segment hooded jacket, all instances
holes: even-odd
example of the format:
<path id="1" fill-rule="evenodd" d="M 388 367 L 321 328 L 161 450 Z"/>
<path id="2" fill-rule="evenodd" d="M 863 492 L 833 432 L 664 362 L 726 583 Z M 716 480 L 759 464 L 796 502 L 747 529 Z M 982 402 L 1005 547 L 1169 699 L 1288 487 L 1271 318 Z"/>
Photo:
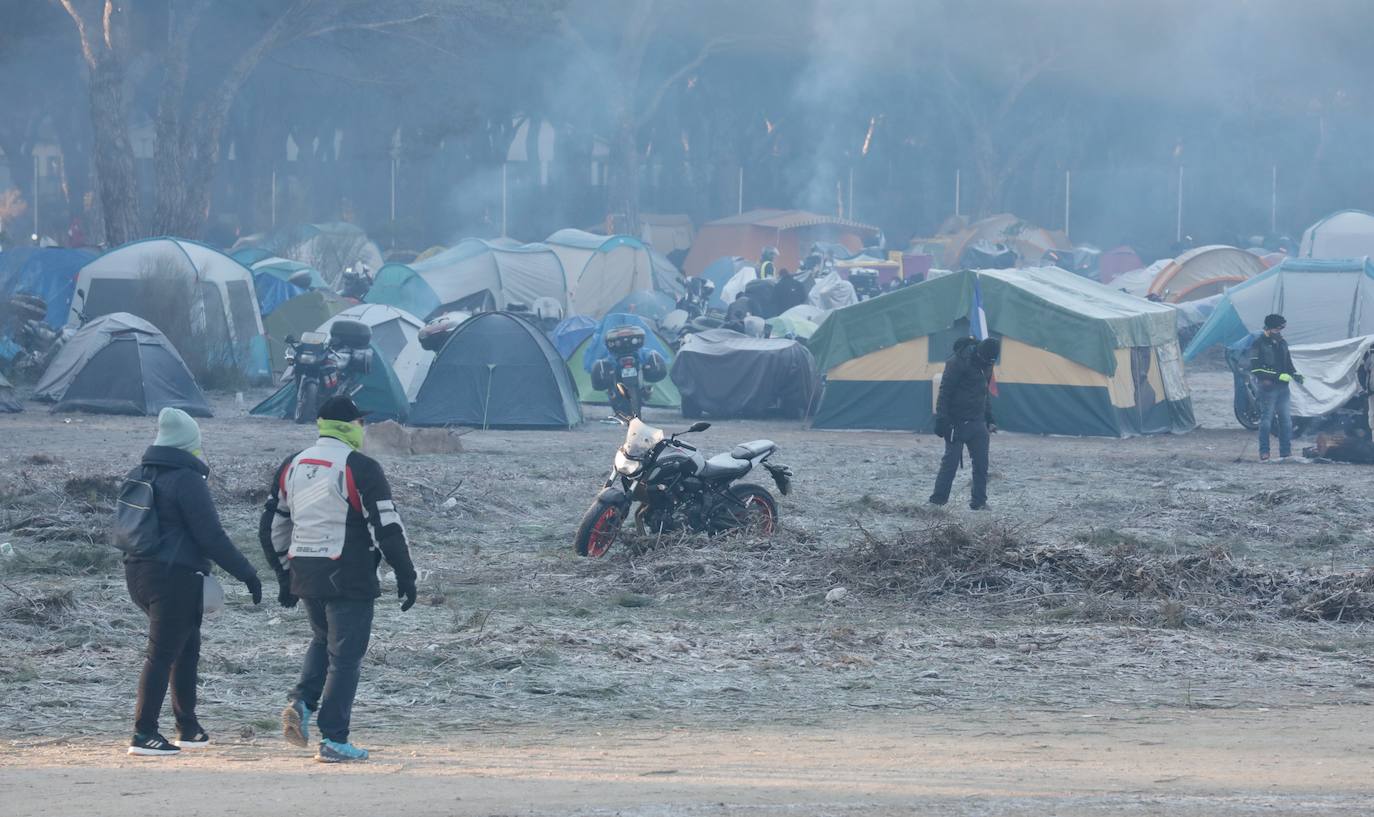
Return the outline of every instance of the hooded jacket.
<path id="1" fill-rule="evenodd" d="M 1251 372 L 1260 383 L 1268 385 L 1277 385 L 1281 383 L 1279 377 L 1283 374 L 1294 375 L 1296 373 L 1287 342 L 1280 336 L 1273 336 L 1261 333 L 1254 343 L 1251 364 Z"/>
<path id="2" fill-rule="evenodd" d="M 264 554 L 283 584 L 289 582 L 291 593 L 302 598 L 341 598 L 368 599 L 380 596 L 377 568 L 383 556 L 395 572 L 399 587 L 414 583 L 416 574 L 407 547 L 405 532 L 381 465 L 338 439 L 322 436 L 314 446 L 288 458 L 277 471 L 260 525 L 259 536 Z"/>
<path id="3" fill-rule="evenodd" d="M 955 426 L 965 422 L 980 420 L 990 425 L 994 423 L 989 398 L 989 382 L 993 366 L 981 357 L 976 344 L 967 346 L 947 360 L 940 384 L 936 408 L 936 418 Z"/>
<path id="4" fill-rule="evenodd" d="M 154 507 L 159 529 L 159 546 L 154 552 L 139 556 L 127 555 L 124 562 L 151 562 L 183 567 L 206 574 L 211 570 L 211 563 L 217 564 L 237 580 L 247 582 L 256 576 L 256 571 L 228 537 L 219 519 L 206 480 L 210 469 L 200 458 L 178 448 L 154 445 L 146 449 L 141 464 L 157 469 L 153 481 Z"/>

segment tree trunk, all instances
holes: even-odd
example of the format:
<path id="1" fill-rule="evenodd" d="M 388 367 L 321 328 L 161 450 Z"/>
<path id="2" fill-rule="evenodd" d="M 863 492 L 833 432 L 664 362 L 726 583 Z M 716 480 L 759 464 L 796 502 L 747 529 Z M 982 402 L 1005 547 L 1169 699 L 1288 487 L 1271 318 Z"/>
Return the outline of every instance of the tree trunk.
<path id="1" fill-rule="evenodd" d="M 634 117 L 627 111 L 617 116 L 610 152 L 607 209 L 614 222 L 615 231 L 623 234 L 640 235 L 640 161 Z"/>
<path id="2" fill-rule="evenodd" d="M 143 237 L 140 214 L 138 183 L 132 146 L 129 138 L 123 67 L 117 57 L 105 52 L 90 66 L 89 77 L 93 152 L 106 240 L 110 246 L 118 246 Z"/>

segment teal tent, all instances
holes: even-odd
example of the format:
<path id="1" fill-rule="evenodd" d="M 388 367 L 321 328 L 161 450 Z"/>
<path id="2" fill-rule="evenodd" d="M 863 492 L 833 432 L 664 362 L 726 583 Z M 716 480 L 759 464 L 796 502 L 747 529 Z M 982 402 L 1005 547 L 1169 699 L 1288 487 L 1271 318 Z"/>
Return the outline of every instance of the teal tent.
<path id="1" fill-rule="evenodd" d="M 361 389 L 353 395 L 354 402 L 371 422 L 390 419 L 405 423 L 409 408 L 405 391 L 383 352 L 373 343 L 372 348 L 372 363 L 369 373 L 361 379 Z M 286 383 L 273 394 L 250 410 L 250 415 L 290 419 L 294 414 L 297 396 L 296 384 L 294 380 Z"/>

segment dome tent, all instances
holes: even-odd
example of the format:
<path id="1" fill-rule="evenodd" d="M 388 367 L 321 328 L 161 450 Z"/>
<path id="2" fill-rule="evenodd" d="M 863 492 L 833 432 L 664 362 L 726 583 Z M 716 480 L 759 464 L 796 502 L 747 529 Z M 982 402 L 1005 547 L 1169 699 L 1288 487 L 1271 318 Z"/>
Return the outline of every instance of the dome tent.
<path id="1" fill-rule="evenodd" d="M 194 416 L 209 417 L 212 413 L 199 387 L 174 347 L 155 326 L 129 313 L 112 313 L 95 319 L 80 329 L 57 354 L 35 388 L 34 399 L 55 402 L 52 412 L 73 411 L 118 414 L 155 415 L 164 407 L 179 408 Z"/>
<path id="2" fill-rule="evenodd" d="M 517 302 L 531 306 L 538 298 L 550 298 L 566 309 L 568 301 L 568 285 L 561 262 L 552 249 L 542 244 L 519 245 L 508 240 L 485 240 L 469 238 L 444 251 L 410 265 L 388 264 L 379 271 L 365 301 L 404 308 L 421 318 L 427 318 L 443 308 L 463 306 L 473 299 L 490 300 L 499 310 Z"/>
<path id="3" fill-rule="evenodd" d="M 605 236 L 574 229 L 563 229 L 554 233 L 545 242 L 555 252 L 562 263 L 568 284 L 570 313 L 587 315 L 599 319 L 609 313 L 617 303 L 633 292 L 654 289 L 653 264 L 647 247 L 637 238 L 623 235 Z"/>
<path id="4" fill-rule="evenodd" d="M 374 341 L 371 347 L 373 359 L 370 371 L 359 379 L 360 389 L 351 396 L 355 404 L 369 421 L 396 420 L 404 423 L 409 412 L 406 392 L 391 365 Z M 297 384 L 292 380 L 284 384 L 274 393 L 250 410 L 250 415 L 289 419 L 293 416 L 297 400 Z"/>
<path id="5" fill-rule="evenodd" d="M 68 322 L 78 322 L 81 311 L 90 318 L 121 311 L 140 316 L 182 344 L 193 341 L 198 345 L 192 358 L 199 359 L 202 348 L 207 363 L 230 363 L 252 378 L 270 379 L 270 362 L 251 270 L 232 258 L 198 242 L 172 238 L 154 238 L 130 243 L 99 256 L 80 270 L 75 285 L 87 293 L 82 303 L 74 304 Z M 183 345 L 182 354 L 192 354 Z"/>
<path id="6" fill-rule="evenodd" d="M 501 311 L 476 314 L 457 328 L 437 354 L 411 408 L 410 423 L 419 426 L 465 425 L 486 428 L 569 428 L 583 422 L 576 389 L 567 366 L 547 337 L 533 324 L 516 315 Z"/>
<path id="7" fill-rule="evenodd" d="M 592 388 L 591 370 L 596 361 L 611 356 L 603 341 L 608 330 L 623 326 L 637 326 L 645 332 L 644 350 L 657 352 L 670 367 L 675 356 L 669 343 L 657 334 L 651 323 L 639 315 L 613 313 L 606 316 L 576 348 L 568 359 L 568 365 L 577 389 L 578 399 L 583 403 L 604 405 L 609 402 L 606 392 Z M 662 408 L 678 408 L 681 404 L 681 396 L 672 381 L 666 377 L 651 385 L 651 395 L 644 405 Z"/>
<path id="8" fill-rule="evenodd" d="M 560 355 L 566 360 L 570 358 L 583 341 L 595 333 L 600 323 L 588 317 L 579 315 L 574 315 L 566 318 L 556 325 L 550 334 L 550 338 Z"/>
<path id="9" fill-rule="evenodd" d="M 1228 287 L 1250 279 L 1265 270 L 1264 261 L 1247 251 L 1224 245 L 1208 245 L 1187 251 L 1163 266 L 1152 280 L 1147 294 L 1159 296 L 1161 300 L 1173 303 L 1195 300 L 1219 294 Z"/>
<path id="10" fill-rule="evenodd" d="M 1338 259 L 1374 256 L 1374 214 L 1359 210 L 1342 210 L 1329 215 L 1309 227 L 1303 234 L 1298 255 L 1303 258 Z"/>
<path id="11" fill-rule="evenodd" d="M 358 304 L 337 313 L 318 326 L 316 331 L 327 333 L 334 322 L 342 320 L 356 321 L 368 326 L 372 332 L 372 344 L 381 354 L 394 371 L 406 394 L 412 396 L 419 387 L 433 358 L 433 353 L 422 348 L 418 336 L 423 324 L 418 318 L 402 310 L 390 306 L 373 304 Z"/>

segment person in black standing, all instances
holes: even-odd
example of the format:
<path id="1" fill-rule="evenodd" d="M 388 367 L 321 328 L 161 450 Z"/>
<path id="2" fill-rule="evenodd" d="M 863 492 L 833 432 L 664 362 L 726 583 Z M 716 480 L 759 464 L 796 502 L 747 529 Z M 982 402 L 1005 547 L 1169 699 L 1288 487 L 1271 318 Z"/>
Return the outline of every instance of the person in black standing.
<path id="1" fill-rule="evenodd" d="M 284 738 L 294 746 L 309 746 L 309 716 L 317 711 L 320 736 L 316 760 L 330 763 L 365 761 L 369 752 L 350 743 L 351 712 L 372 628 L 376 599 L 381 595 L 377 570 L 383 557 L 394 570 L 402 612 L 410 609 L 417 600 L 416 577 L 404 529 L 380 463 L 360 452 L 364 436 L 361 412 L 349 398 L 336 395 L 323 403 L 318 412 L 319 438 L 314 445 L 288 458 L 275 475 L 259 530 L 261 546 L 279 581 L 278 603 L 289 609 L 302 599 L 313 631 L 300 678 L 290 693 L 282 717 Z"/>
<path id="2" fill-rule="evenodd" d="M 980 510 L 986 507 L 989 458 L 990 434 L 996 431 L 989 399 L 989 384 L 995 363 L 1000 353 L 1000 340 L 991 337 L 978 343 L 968 338 L 955 343 L 955 353 L 947 360 L 938 393 L 935 420 L 935 431 L 945 442 L 945 449 L 933 492 L 929 498 L 930 503 L 941 506 L 947 503 L 955 474 L 961 463 L 963 451 L 967 447 L 972 465 L 972 492 L 970 509 Z"/>
<path id="3" fill-rule="evenodd" d="M 200 429 L 193 418 L 177 408 L 163 408 L 159 415 L 157 439 L 143 454 L 142 465 L 153 472 L 154 512 L 157 522 L 157 545 L 143 554 L 126 556 L 124 566 L 129 596 L 149 618 L 148 646 L 139 682 L 134 735 L 127 752 L 132 755 L 167 755 L 208 745 L 210 738 L 197 719 L 196 704 L 204 580 L 213 562 L 247 585 L 255 605 L 261 601 L 262 585 L 252 565 L 233 544 L 222 527 L 206 482 L 209 470 L 202 457 Z M 159 717 L 170 681 L 179 739 L 170 742 L 159 733 Z"/>
<path id="4" fill-rule="evenodd" d="M 1287 321 L 1281 314 L 1269 314 L 1264 320 L 1264 332 L 1255 340 L 1252 351 L 1251 372 L 1256 381 L 1260 415 L 1258 434 L 1259 457 L 1262 462 L 1270 460 L 1270 435 L 1274 420 L 1278 420 L 1280 459 L 1291 458 L 1292 422 L 1290 408 L 1291 395 L 1289 387 L 1292 382 L 1303 383 L 1303 376 L 1296 372 L 1287 343 L 1282 336 Z"/>

